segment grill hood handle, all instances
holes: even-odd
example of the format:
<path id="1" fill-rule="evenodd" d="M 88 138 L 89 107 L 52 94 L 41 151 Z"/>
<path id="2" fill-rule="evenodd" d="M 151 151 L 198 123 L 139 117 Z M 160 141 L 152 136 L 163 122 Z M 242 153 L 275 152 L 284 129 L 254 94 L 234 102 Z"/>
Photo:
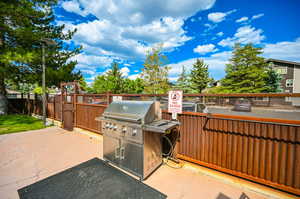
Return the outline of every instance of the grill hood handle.
<path id="1" fill-rule="evenodd" d="M 132 122 L 138 123 L 141 119 L 142 118 L 132 118 L 117 116 L 110 115 L 108 116 L 103 116 L 106 118 L 110 118 L 120 120 Z"/>

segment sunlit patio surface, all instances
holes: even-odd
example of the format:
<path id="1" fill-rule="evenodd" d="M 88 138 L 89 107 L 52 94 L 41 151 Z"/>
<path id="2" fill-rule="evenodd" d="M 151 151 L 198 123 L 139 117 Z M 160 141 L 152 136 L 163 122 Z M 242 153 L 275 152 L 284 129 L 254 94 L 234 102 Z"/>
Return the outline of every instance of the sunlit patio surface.
<path id="1" fill-rule="evenodd" d="M 57 127 L 52 127 L 44 129 L 13 134 L 0 135 L 0 199 L 12 198 L 19 198 L 17 191 L 20 188 L 33 183 L 95 157 L 102 157 L 102 136 L 92 133 L 80 130 L 69 132 Z M 298 198 L 296 197 L 274 189 L 250 182 L 206 168 L 185 162 L 183 168 L 175 169 L 164 164 L 150 176 L 144 183 L 145 183 L 167 195 L 171 199 L 193 199 L 197 198 L 210 199 L 245 199 L 282 198 Z"/>

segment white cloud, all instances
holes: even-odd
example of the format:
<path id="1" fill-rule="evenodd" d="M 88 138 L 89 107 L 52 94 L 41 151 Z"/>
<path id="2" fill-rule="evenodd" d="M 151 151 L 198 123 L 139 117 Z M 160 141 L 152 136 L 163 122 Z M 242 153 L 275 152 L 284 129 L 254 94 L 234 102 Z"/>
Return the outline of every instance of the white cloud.
<path id="1" fill-rule="evenodd" d="M 127 38 L 125 39 L 141 40 L 147 43 L 152 45 L 154 44 L 163 43 L 163 47 L 166 49 L 170 49 L 174 47 L 180 46 L 185 42 L 191 39 L 191 37 L 186 37 L 185 32 L 182 28 L 184 21 L 181 19 L 177 19 L 168 17 L 162 18 L 164 19 L 153 21 L 152 23 L 141 26 L 134 26 L 136 27 L 131 26 L 127 28 L 124 28 L 123 32 L 122 33 L 122 37 Z"/>
<path id="2" fill-rule="evenodd" d="M 155 46 L 159 44 L 163 44 L 163 49 L 166 51 L 170 51 L 177 47 L 182 45 L 192 38 L 185 35 L 186 32 L 182 29 L 183 21 L 182 19 L 176 19 L 167 17 L 160 20 L 154 21 L 152 23 L 141 26 L 131 26 L 125 27 L 117 26 L 109 21 L 107 20 L 96 20 L 75 25 L 66 22 L 66 28 L 74 30 L 76 27 L 77 31 L 72 40 L 81 45 L 91 54 L 100 54 L 118 57 L 122 59 L 131 58 L 143 58 L 145 54 L 150 48 L 151 46 Z"/>
<path id="3" fill-rule="evenodd" d="M 67 11 L 69 12 L 73 12 L 78 14 L 82 16 L 86 16 L 88 13 L 88 12 L 80 8 L 80 4 L 76 1 L 65 1 L 67 2 L 62 2 L 61 6 Z"/>
<path id="4" fill-rule="evenodd" d="M 220 37 L 224 35 L 224 33 L 222 32 L 218 32 L 216 35 Z"/>
<path id="5" fill-rule="evenodd" d="M 87 69 L 82 69 L 80 71 L 84 74 L 93 75 L 97 72 L 95 70 Z"/>
<path id="6" fill-rule="evenodd" d="M 120 73 L 121 72 L 123 76 L 127 77 L 130 71 L 131 70 L 127 67 L 124 67 L 120 69 Z"/>
<path id="7" fill-rule="evenodd" d="M 218 23 L 224 20 L 226 16 L 226 13 L 218 12 L 214 13 L 212 13 L 208 14 L 208 20 L 209 20 L 215 23 Z"/>
<path id="8" fill-rule="evenodd" d="M 240 23 L 248 21 L 249 18 L 244 16 L 245 17 L 241 17 L 241 18 L 236 20 L 237 23 Z"/>
<path id="9" fill-rule="evenodd" d="M 78 63 L 78 67 L 76 68 L 80 68 L 82 65 L 82 69 L 84 67 L 90 67 L 94 68 L 97 67 L 95 66 L 104 68 L 108 66 L 112 63 L 113 59 L 109 57 L 101 56 L 89 55 L 83 54 L 79 54 L 71 58 L 71 60 L 76 60 Z"/>
<path id="10" fill-rule="evenodd" d="M 199 45 L 195 48 L 193 50 L 195 53 L 204 54 L 211 52 L 214 52 L 218 49 L 216 49 L 214 44 L 208 44 L 206 45 Z"/>
<path id="11" fill-rule="evenodd" d="M 300 62 L 300 37 L 293 41 L 288 41 L 278 42 L 274 44 L 266 44 L 264 48 L 264 51 L 263 56 L 267 58 L 281 59 L 285 60 L 292 61 Z"/>
<path id="12" fill-rule="evenodd" d="M 206 32 L 207 32 L 216 28 L 217 26 L 217 24 L 213 24 L 205 23 L 204 26 L 208 28 L 203 31 Z"/>
<path id="13" fill-rule="evenodd" d="M 146 24 L 164 17 L 182 18 L 186 18 L 192 16 L 197 12 L 201 10 L 205 10 L 211 8 L 214 4 L 216 0 L 188 0 L 184 1 L 178 0 L 167 0 L 163 1 L 159 0 L 145 1 L 135 0 L 119 1 L 97 0 L 72 0 L 67 2 L 72 2 L 72 4 L 79 4 L 80 12 L 76 9 L 69 10 L 78 14 L 81 12 L 85 12 L 91 14 L 95 16 L 99 19 L 105 19 L 109 20 L 115 24 L 115 23 L 123 25 L 134 24 Z"/>
<path id="14" fill-rule="evenodd" d="M 257 29 L 248 25 L 247 26 L 243 26 L 239 28 L 238 29 L 234 35 L 233 37 L 229 37 L 220 41 L 218 44 L 224 47 L 227 46 L 233 46 L 235 42 L 236 43 L 246 44 L 249 43 L 258 44 L 262 42 L 265 38 L 265 36 L 261 34 L 264 32 L 260 29 Z"/>
<path id="15" fill-rule="evenodd" d="M 228 61 L 231 56 L 231 51 L 224 51 L 222 52 L 213 54 L 208 57 L 204 57 L 199 59 L 203 59 L 205 63 L 209 64 L 209 70 L 211 74 L 214 74 L 217 79 L 224 76 L 225 72 L 225 68 Z M 176 80 L 181 72 L 182 70 L 182 66 L 186 66 L 185 67 L 188 72 L 192 69 L 193 64 L 195 63 L 197 58 L 192 58 L 176 63 L 175 63 L 168 65 L 170 68 L 169 74 L 169 78 Z"/>
<path id="16" fill-rule="evenodd" d="M 67 0 L 59 4 L 68 12 L 75 13 L 84 17 L 90 15 L 96 16 L 93 21 L 85 20 L 85 22 L 72 21 L 55 21 L 59 24 L 65 24 L 66 28 L 64 31 L 78 29 L 72 40 L 76 45 L 83 45 L 83 54 L 77 56 L 73 59 L 79 62 L 77 68 L 89 68 L 102 66 L 107 67 L 114 59 L 123 60 L 127 59 L 132 60 L 139 60 L 144 58 L 146 53 L 150 48 L 159 44 L 163 45 L 163 51 L 171 51 L 193 38 L 187 36 L 186 32 L 183 28 L 184 20 L 192 16 L 199 11 L 211 8 L 214 4 L 216 0 L 188 0 L 184 1 L 178 0 L 168 0 L 164 1 L 158 0 L 149 1 L 131 0 L 122 1 L 102 0 Z"/>
<path id="17" fill-rule="evenodd" d="M 218 23 L 224 20 L 225 20 L 226 16 L 227 16 L 237 11 L 235 10 L 237 9 L 235 9 L 224 13 L 223 12 L 219 12 L 209 13 L 208 16 L 208 20 L 209 20 L 215 23 Z"/>
<path id="18" fill-rule="evenodd" d="M 140 74 L 131 74 L 133 75 L 129 75 L 128 78 L 132 80 L 135 80 L 136 78 L 140 78 Z"/>
<path id="19" fill-rule="evenodd" d="M 264 15 L 262 12 L 261 14 L 253 15 L 251 19 L 253 20 L 256 19 L 263 17 Z"/>

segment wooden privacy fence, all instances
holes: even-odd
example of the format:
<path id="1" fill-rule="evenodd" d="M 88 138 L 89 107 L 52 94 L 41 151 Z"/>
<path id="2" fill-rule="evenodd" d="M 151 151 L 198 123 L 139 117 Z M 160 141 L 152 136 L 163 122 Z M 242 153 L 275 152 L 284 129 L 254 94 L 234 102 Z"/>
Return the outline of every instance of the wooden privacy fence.
<path id="1" fill-rule="evenodd" d="M 262 118 L 238 117 L 227 115 L 186 112 L 179 115 L 181 136 L 178 148 L 178 157 L 182 159 L 224 172 L 287 191 L 296 194 L 300 196 L 300 121 L 289 122 L 289 121 Z M 79 101 L 74 99 L 74 126 L 96 132 L 101 134 L 101 124 L 95 121 L 95 117 L 101 116 L 107 106 L 106 104 L 88 104 L 89 98 L 82 97 Z M 48 115 L 53 118 L 60 120 L 60 96 L 53 101 L 48 103 Z M 170 119 L 170 114 L 163 110 L 163 118 Z M 111 96 L 107 95 L 107 103 L 111 100 Z"/>
<path id="2" fill-rule="evenodd" d="M 47 116 L 52 119 L 54 119 L 60 121 L 61 121 L 61 97 L 60 95 L 56 95 L 52 97 L 49 97 L 47 101 L 48 102 L 47 105 Z"/>
<path id="3" fill-rule="evenodd" d="M 224 172 L 278 188 L 300 195 L 300 127 L 292 125 L 245 121 L 229 120 L 225 118 L 209 118 L 206 114 L 196 113 L 184 113 L 179 116 L 181 124 L 180 128 L 181 136 L 178 148 L 178 157 L 205 166 Z M 164 111 L 163 116 L 166 119 L 170 119 L 170 115 Z"/>
<path id="4" fill-rule="evenodd" d="M 107 106 L 107 105 L 87 104 L 76 104 L 76 110 L 75 108 L 76 113 L 75 122 L 75 126 L 92 131 L 99 133 L 101 133 L 101 123 L 96 121 L 95 118 L 101 116 Z"/>

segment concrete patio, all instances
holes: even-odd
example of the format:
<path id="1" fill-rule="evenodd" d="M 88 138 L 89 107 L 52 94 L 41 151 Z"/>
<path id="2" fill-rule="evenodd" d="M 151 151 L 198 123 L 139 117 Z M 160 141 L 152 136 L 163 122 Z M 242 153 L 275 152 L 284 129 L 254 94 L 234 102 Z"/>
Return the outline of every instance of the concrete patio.
<path id="1" fill-rule="evenodd" d="M 51 127 L 45 129 L 20 133 L 10 134 L 0 136 L 0 151 L 1 155 L 0 162 L 0 199 L 8 199 L 19 198 L 17 191 L 20 188 L 38 181 L 59 172 L 95 157 L 102 157 L 102 136 L 84 131 L 69 132 L 57 127 Z M 297 197 L 260 185 L 221 173 L 216 171 L 188 163 L 184 163 L 183 168 L 177 169 L 172 168 L 166 165 L 162 165 L 159 169 L 144 182 L 156 189 L 166 194 L 171 199 L 191 199 L 195 198 L 214 199 L 247 199 L 247 197 L 251 199 L 282 198 L 297 198 Z"/>

